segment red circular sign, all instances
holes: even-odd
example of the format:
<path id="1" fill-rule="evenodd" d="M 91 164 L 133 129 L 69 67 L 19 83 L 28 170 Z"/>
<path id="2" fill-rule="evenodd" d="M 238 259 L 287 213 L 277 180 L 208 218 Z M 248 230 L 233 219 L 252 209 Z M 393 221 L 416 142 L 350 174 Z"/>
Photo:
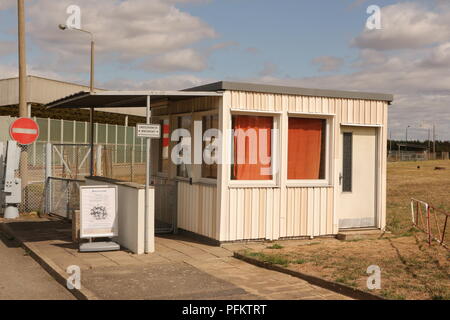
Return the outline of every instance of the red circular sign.
<path id="1" fill-rule="evenodd" d="M 31 143 L 35 142 L 39 135 L 39 127 L 37 123 L 33 120 L 29 118 L 20 118 L 13 122 L 10 128 L 10 134 L 11 138 L 18 142 L 19 144 L 26 145 L 33 144 Z"/>

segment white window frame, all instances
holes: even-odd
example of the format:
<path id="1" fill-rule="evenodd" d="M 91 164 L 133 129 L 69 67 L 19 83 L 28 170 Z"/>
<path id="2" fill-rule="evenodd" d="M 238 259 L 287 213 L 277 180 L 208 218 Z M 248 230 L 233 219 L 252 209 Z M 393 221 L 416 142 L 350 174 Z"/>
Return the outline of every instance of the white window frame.
<path id="1" fill-rule="evenodd" d="M 191 125 L 189 129 L 191 142 L 191 164 L 186 165 L 186 166 L 190 166 L 191 170 L 191 177 L 183 177 L 178 175 L 178 165 L 175 164 L 174 168 L 175 170 L 175 180 L 187 182 L 193 181 L 194 170 L 192 162 L 193 162 L 193 149 L 192 151 L 193 143 L 193 127 L 194 117 L 193 113 L 185 113 L 181 114 L 178 114 L 174 115 L 176 120 L 176 125 L 174 126 L 174 130 L 179 129 L 179 118 L 186 117 L 191 117 Z M 171 150 L 170 148 L 170 153 L 169 157 L 171 157 L 172 148 Z M 176 142 L 177 144 L 180 142 Z"/>
<path id="2" fill-rule="evenodd" d="M 321 119 L 326 121 L 325 142 L 326 140 L 325 153 L 325 179 L 288 179 L 288 159 L 289 149 L 288 147 L 286 160 L 284 158 L 284 163 L 287 169 L 286 184 L 287 187 L 328 187 L 333 185 L 332 180 L 333 175 L 332 173 L 333 169 L 332 164 L 332 152 L 334 137 L 334 130 L 335 114 L 325 114 L 319 113 L 315 114 L 311 113 L 303 113 L 289 112 L 288 115 L 286 127 L 288 133 L 289 127 L 289 118 L 298 118 Z M 289 134 L 287 133 L 286 136 L 287 141 L 286 142 L 287 146 L 289 146 L 288 142 L 289 138 Z"/>
<path id="3" fill-rule="evenodd" d="M 272 135 L 271 147 L 272 153 L 272 163 L 277 169 L 275 174 L 272 174 L 272 180 L 233 180 L 231 177 L 231 170 L 232 166 L 231 164 L 227 164 L 229 168 L 228 172 L 229 174 L 229 188 L 238 188 L 279 187 L 280 185 L 280 177 L 281 169 L 280 162 L 282 135 L 280 128 L 281 128 L 281 120 L 282 112 L 261 111 L 257 110 L 254 111 L 250 110 L 240 110 L 230 109 L 230 116 L 228 128 L 233 129 L 232 124 L 232 120 L 233 116 L 240 115 L 252 116 L 273 117 L 273 129 L 278 129 L 278 145 L 275 149 L 275 142 Z M 231 156 L 232 144 L 230 143 L 228 153 L 229 151 Z"/>
<path id="4" fill-rule="evenodd" d="M 218 178 L 219 172 L 219 163 L 217 163 L 217 178 L 207 178 L 202 176 L 203 172 L 202 173 L 203 159 L 203 151 L 204 153 L 203 144 L 203 132 L 202 134 L 202 165 L 200 165 L 199 175 L 198 180 L 199 183 L 207 185 L 217 185 Z M 213 116 L 217 115 L 218 119 L 218 124 L 219 128 L 215 128 L 218 130 L 222 130 L 220 128 L 220 115 L 218 111 L 216 110 L 207 110 L 209 111 L 197 112 L 198 116 L 200 116 L 203 122 L 203 117 L 208 116 Z M 203 126 L 202 129 L 203 131 Z"/>

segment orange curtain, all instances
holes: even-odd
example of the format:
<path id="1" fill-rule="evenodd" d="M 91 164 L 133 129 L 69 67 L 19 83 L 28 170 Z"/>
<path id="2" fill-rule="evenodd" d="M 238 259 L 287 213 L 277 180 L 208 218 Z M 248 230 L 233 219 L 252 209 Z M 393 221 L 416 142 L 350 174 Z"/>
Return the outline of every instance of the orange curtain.
<path id="1" fill-rule="evenodd" d="M 289 118 L 288 145 L 288 179 L 320 179 L 320 174 L 322 142 L 323 120 L 321 119 Z"/>
<path id="2" fill-rule="evenodd" d="M 239 180 L 272 180 L 272 175 L 266 175 L 271 165 L 272 162 L 262 161 L 261 156 L 266 158 L 271 157 L 271 137 L 273 125 L 273 117 L 249 116 L 233 116 L 233 128 L 235 133 L 234 138 L 234 179 Z M 238 160 L 244 156 L 238 153 L 243 150 L 245 150 L 245 163 L 238 163 Z M 249 129 L 253 129 L 256 134 L 250 134 L 244 138 L 242 135 L 245 135 Z M 246 145 L 241 146 L 242 142 Z M 252 161 L 252 159 L 256 159 L 256 161 Z M 243 131 L 236 131 L 240 129 Z"/>

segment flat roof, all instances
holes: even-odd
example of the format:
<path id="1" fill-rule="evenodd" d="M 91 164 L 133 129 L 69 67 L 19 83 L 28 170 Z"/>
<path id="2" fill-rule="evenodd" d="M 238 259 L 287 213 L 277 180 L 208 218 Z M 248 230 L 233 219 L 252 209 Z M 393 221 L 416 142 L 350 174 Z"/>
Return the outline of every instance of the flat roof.
<path id="1" fill-rule="evenodd" d="M 108 91 L 94 92 L 82 91 L 46 104 L 47 108 L 112 108 L 145 107 L 147 96 L 151 96 L 152 102 L 154 99 L 159 100 L 163 99 L 174 100 L 180 100 L 194 97 L 217 96 L 221 96 L 224 94 L 220 92 L 205 92 L 197 91 L 193 92 L 187 91 Z"/>
<path id="2" fill-rule="evenodd" d="M 185 89 L 185 91 L 227 91 L 225 90 L 254 92 L 296 95 L 322 97 L 339 98 L 372 100 L 392 102 L 394 98 L 392 94 L 378 93 L 365 92 L 336 90 L 316 89 L 285 86 L 250 83 L 222 81 L 212 83 Z"/>

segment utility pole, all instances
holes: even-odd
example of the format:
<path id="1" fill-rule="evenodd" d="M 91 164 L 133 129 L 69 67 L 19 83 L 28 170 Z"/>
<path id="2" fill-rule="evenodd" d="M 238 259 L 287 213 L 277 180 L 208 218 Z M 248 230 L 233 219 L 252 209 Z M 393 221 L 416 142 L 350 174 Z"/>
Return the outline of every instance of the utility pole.
<path id="1" fill-rule="evenodd" d="M 26 56 L 25 33 L 25 15 L 24 0 L 18 0 L 18 42 L 19 64 L 19 117 L 28 117 L 27 98 L 27 85 Z"/>
<path id="2" fill-rule="evenodd" d="M 18 56 L 19 74 L 19 117 L 29 117 L 27 102 L 27 92 L 26 49 L 25 12 L 24 0 L 17 0 L 18 14 L 18 50 L 19 58 Z M 28 151 L 27 146 L 23 146 L 20 158 L 20 174 L 22 190 L 22 194 L 25 194 L 28 182 Z"/>

